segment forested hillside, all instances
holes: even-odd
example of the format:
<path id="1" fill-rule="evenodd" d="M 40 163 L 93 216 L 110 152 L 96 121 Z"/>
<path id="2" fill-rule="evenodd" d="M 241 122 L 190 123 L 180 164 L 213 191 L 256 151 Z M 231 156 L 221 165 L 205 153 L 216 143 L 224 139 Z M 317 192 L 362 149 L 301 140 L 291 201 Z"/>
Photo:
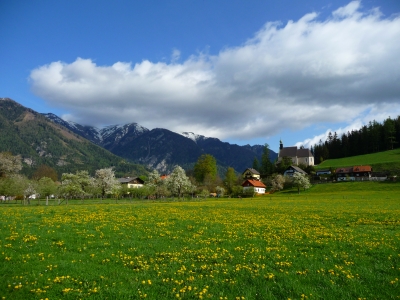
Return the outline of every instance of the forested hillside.
<path id="1" fill-rule="evenodd" d="M 10 152 L 14 155 L 21 155 L 23 162 L 23 168 L 22 173 L 28 176 L 32 175 L 39 166 L 46 165 L 51 167 L 58 171 L 59 176 L 65 172 L 74 172 L 78 170 L 86 170 L 92 173 L 97 169 L 114 166 L 118 176 L 133 174 L 139 175 L 148 173 L 143 166 L 130 163 L 123 159 L 114 155 L 108 151 L 67 130 L 63 127 L 53 123 L 40 114 L 30 109 L 26 108 L 10 99 L 2 98 L 0 101 L 0 152 Z"/>
<path id="2" fill-rule="evenodd" d="M 380 123 L 373 121 L 358 130 L 353 130 L 344 134 L 339 137 L 336 132 L 332 133 L 330 132 L 326 141 L 322 141 L 310 148 L 314 155 L 316 164 L 318 164 L 325 160 L 348 157 L 367 154 L 396 149 L 400 147 L 400 115 L 397 118 L 393 119 L 389 118 Z"/>

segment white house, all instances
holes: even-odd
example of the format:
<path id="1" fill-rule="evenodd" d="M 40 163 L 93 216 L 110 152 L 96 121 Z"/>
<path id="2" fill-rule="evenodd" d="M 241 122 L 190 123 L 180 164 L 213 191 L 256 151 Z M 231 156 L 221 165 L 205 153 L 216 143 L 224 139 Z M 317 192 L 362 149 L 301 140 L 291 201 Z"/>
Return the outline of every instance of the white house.
<path id="1" fill-rule="evenodd" d="M 245 190 L 250 188 L 254 188 L 254 192 L 258 194 L 265 194 L 265 191 L 266 187 L 262 182 L 257 180 L 247 179 L 242 184 L 243 189 Z"/>
<path id="2" fill-rule="evenodd" d="M 144 183 L 144 181 L 138 177 L 133 178 L 129 177 L 124 177 L 126 178 L 118 178 L 117 180 L 123 185 L 127 185 L 128 188 L 136 188 L 143 187 Z"/>

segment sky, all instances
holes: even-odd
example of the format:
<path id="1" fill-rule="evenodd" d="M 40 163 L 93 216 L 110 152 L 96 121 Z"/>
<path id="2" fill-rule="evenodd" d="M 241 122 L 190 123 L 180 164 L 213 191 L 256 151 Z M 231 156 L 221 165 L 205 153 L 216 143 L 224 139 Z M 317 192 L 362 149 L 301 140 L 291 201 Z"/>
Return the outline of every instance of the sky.
<path id="1" fill-rule="evenodd" d="M 135 122 L 149 129 L 164 128 L 177 132 L 191 132 L 241 145 L 268 144 L 273 151 L 278 151 L 280 139 L 287 146 L 302 145 L 309 147 L 325 139 L 329 131 L 340 134 L 357 129 L 373 120 L 380 122 L 389 117 L 397 117 L 400 113 L 400 0 L 335 1 L 331 0 L 201 0 L 140 1 L 68 0 L 42 0 L 38 1 L 0 0 L 0 97 L 8 97 L 38 112 L 55 114 L 66 120 L 97 127 Z"/>

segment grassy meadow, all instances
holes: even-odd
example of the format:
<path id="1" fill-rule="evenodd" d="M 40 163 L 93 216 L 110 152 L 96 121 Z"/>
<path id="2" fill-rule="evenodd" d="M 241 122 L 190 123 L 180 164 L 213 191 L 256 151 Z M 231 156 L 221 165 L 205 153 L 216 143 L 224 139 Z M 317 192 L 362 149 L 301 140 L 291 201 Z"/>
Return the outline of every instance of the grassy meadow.
<path id="1" fill-rule="evenodd" d="M 359 165 L 370 165 L 374 171 L 388 171 L 394 174 L 400 174 L 400 148 L 398 149 L 392 150 L 362 155 L 343 158 L 337 159 L 329 159 L 316 166 L 316 169 L 324 169 L 332 167 L 334 168 L 345 167 L 349 167 Z"/>
<path id="2" fill-rule="evenodd" d="M 299 195 L 294 190 L 252 199 L 217 199 L 174 201 L 133 201 L 125 200 L 105 202 L 75 200 L 66 205 L 41 205 L 1 204 L 0 259 L 0 298 L 5 299 L 247 299 L 400 299 L 400 293 L 400 187 L 400 183 L 350 182 L 318 185 Z"/>

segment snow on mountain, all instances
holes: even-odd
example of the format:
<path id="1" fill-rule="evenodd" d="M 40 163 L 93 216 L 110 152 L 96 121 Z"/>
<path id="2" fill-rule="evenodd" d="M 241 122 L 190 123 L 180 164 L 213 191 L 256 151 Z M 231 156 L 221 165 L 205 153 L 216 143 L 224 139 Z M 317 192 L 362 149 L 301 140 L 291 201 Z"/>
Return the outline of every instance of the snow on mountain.
<path id="1" fill-rule="evenodd" d="M 76 128 L 76 126 L 74 122 L 66 121 L 62 119 L 56 115 L 52 113 L 43 113 L 44 116 L 49 119 L 53 122 L 61 125 L 68 128 L 73 127 L 71 128 Z"/>
<path id="2" fill-rule="evenodd" d="M 64 120 L 56 115 L 51 113 L 46 113 L 41 114 L 53 122 L 60 125 L 65 127 L 71 131 L 86 138 L 96 144 L 100 145 L 102 142 L 103 138 L 100 133 L 100 130 L 96 127 L 91 126 L 81 125 L 72 121 L 68 121 Z"/>
<path id="3" fill-rule="evenodd" d="M 128 135 L 132 135 L 132 136 L 136 137 L 144 133 L 145 132 L 149 131 L 148 129 L 136 123 L 131 123 L 122 125 L 121 124 L 111 125 L 105 127 L 100 130 L 100 135 L 102 136 L 102 140 L 104 145 L 108 145 L 117 143 L 122 139 Z"/>
<path id="4" fill-rule="evenodd" d="M 199 140 L 203 140 L 208 138 L 202 135 L 196 134 L 192 132 L 176 132 L 179 134 L 194 141 L 196 144 Z"/>
<path id="5" fill-rule="evenodd" d="M 77 123 L 70 121 L 66 121 L 52 113 L 42 114 L 55 123 L 59 124 L 69 129 L 74 132 L 79 134 L 87 138 L 93 142 L 100 145 L 105 146 L 109 146 L 113 144 L 117 144 L 125 137 L 129 135 L 135 137 L 140 135 L 149 131 L 150 130 L 136 123 L 120 124 L 109 125 L 104 127 L 100 129 L 96 127 L 90 126 L 83 126 Z M 192 132 L 175 132 L 195 142 L 203 141 L 210 138 L 208 138 L 202 135 L 196 134 Z"/>
<path id="6" fill-rule="evenodd" d="M 42 114 L 53 122 L 59 124 L 101 146 L 107 146 L 116 145 L 124 138 L 128 136 L 134 138 L 150 130 L 136 123 L 122 124 L 124 125 L 119 124 L 106 126 L 100 129 L 96 127 L 92 126 L 84 126 L 74 122 L 70 121 L 66 121 L 62 119 L 54 114 L 49 113 L 47 114 Z"/>
<path id="7" fill-rule="evenodd" d="M 241 146 L 220 141 L 218 138 L 208 137 L 190 132 L 173 132 L 167 129 L 157 128 L 150 130 L 136 123 L 109 125 L 100 129 L 90 126 L 85 126 L 72 122 L 65 121 L 53 114 L 44 114 L 48 119 L 65 127 L 71 131 L 86 138 L 90 141 L 123 158 L 145 165 L 150 168 L 155 168 L 162 172 L 169 172 L 176 165 L 186 166 L 186 168 L 190 168 L 202 154 L 207 153 L 214 156 L 222 167 L 230 166 L 240 171 L 251 166 L 256 156 L 261 161 L 263 146 L 259 145 L 249 146 L 251 145 Z M 270 152 L 271 160 L 276 160 L 277 153 Z"/>

